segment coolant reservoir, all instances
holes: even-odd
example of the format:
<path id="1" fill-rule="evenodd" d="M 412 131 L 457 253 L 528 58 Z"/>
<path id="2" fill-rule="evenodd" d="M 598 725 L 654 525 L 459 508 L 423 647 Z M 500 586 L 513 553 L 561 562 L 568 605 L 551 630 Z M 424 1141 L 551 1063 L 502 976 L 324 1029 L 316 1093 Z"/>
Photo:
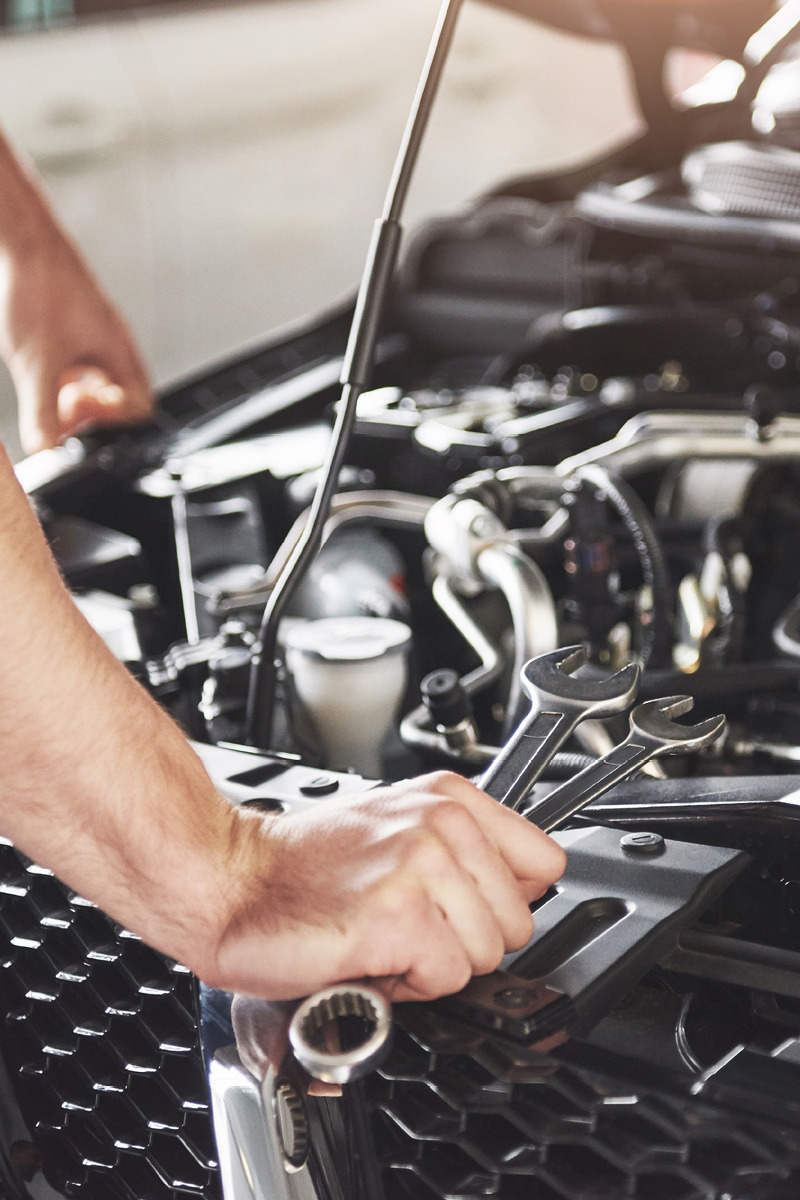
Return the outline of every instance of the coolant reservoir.
<path id="1" fill-rule="evenodd" d="M 287 623 L 285 634 L 285 659 L 295 701 L 314 729 L 329 768 L 339 770 L 353 769 L 366 777 L 381 778 L 381 748 L 400 707 L 407 681 L 407 656 L 412 632 L 404 623 L 388 618 L 352 616 Z"/>
<path id="2" fill-rule="evenodd" d="M 405 594 L 405 565 L 402 557 L 392 543 L 375 530 L 365 527 L 338 530 L 323 546 L 315 558 L 293 598 L 290 608 L 292 615 L 312 619 L 361 615 L 403 620 L 409 610 Z"/>

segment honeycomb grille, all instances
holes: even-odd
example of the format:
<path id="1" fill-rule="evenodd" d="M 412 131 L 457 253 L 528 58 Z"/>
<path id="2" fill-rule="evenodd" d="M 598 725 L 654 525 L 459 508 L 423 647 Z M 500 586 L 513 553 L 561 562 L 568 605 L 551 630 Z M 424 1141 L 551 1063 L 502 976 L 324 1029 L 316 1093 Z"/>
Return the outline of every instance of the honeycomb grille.
<path id="1" fill-rule="evenodd" d="M 649 1200 L 789 1200 L 800 1195 L 800 1131 L 740 1117 L 675 1090 L 626 1078 L 624 1070 L 607 1074 L 588 1065 L 588 1054 L 577 1046 L 562 1060 L 493 1040 L 489 1034 L 473 1033 L 419 1009 L 411 1018 L 402 1012 L 392 1054 L 370 1085 L 374 1136 L 382 1166 L 385 1200 L 445 1200 Z"/>
<path id="2" fill-rule="evenodd" d="M 94 1200 L 166 1200 L 177 1195 L 200 1195 L 209 1200 L 219 1195 L 212 1129 L 193 1001 L 194 981 L 185 968 L 166 960 L 21 855 L 8 842 L 0 841 L 0 945 L 2 949 L 2 1051 L 28 1130 L 43 1153 L 45 1177 L 59 1193 Z"/>

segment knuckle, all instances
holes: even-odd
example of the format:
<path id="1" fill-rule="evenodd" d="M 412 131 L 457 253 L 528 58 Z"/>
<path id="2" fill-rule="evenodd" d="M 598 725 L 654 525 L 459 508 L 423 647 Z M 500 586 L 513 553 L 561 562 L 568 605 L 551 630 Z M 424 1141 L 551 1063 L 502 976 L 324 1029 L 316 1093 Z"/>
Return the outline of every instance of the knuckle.
<path id="1" fill-rule="evenodd" d="M 382 881 L 376 892 L 369 900 L 373 919 L 376 923 L 389 922 L 397 929 L 401 929 L 410 923 L 411 925 L 422 916 L 427 905 L 423 889 L 414 873 L 397 871 Z"/>
<path id="2" fill-rule="evenodd" d="M 459 802 L 448 798 L 443 798 L 430 809 L 430 820 L 434 828 L 443 835 L 453 832 L 469 830 L 474 824 L 471 815 Z"/>
<path id="3" fill-rule="evenodd" d="M 465 963 L 453 970 L 451 984 L 453 992 L 460 991 L 467 986 L 471 979 L 473 974 L 473 969 L 469 963 Z"/>
<path id="4" fill-rule="evenodd" d="M 491 938 L 489 942 L 476 957 L 473 963 L 475 974 L 487 974 L 495 970 L 501 962 L 505 952 L 505 945 L 502 936 L 498 933 L 497 937 Z"/>
<path id="5" fill-rule="evenodd" d="M 435 831 L 420 831 L 414 839 L 414 844 L 410 862 L 414 870 L 424 878 L 449 874 L 453 865 L 452 856 L 442 837 Z"/>
<path id="6" fill-rule="evenodd" d="M 445 838 L 441 834 L 438 822 L 429 810 L 422 822 L 401 832 L 397 840 L 395 852 L 396 868 L 395 872 L 401 876 L 407 875 L 409 879 L 416 877 L 421 870 L 424 874 L 426 869 L 432 865 L 441 864 L 450 857 Z"/>
<path id="7" fill-rule="evenodd" d="M 440 961 L 430 973 L 426 975 L 424 987 L 428 997 L 432 999 L 438 996 L 455 994 L 467 986 L 473 974 L 473 966 L 460 954 L 454 954 L 445 962 Z"/>
<path id="8" fill-rule="evenodd" d="M 452 794 L 456 787 L 463 785 L 464 779 L 448 769 L 440 769 L 421 777 L 416 783 L 422 791 L 448 794 Z"/>

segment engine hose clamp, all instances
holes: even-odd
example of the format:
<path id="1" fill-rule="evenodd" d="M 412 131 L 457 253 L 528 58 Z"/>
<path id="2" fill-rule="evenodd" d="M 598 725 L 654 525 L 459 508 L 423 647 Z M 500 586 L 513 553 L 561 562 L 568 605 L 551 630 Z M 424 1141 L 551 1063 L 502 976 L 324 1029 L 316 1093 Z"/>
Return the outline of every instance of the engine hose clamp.
<path id="1" fill-rule="evenodd" d="M 327 1083 L 342 1084 L 363 1077 L 382 1061 L 389 1048 L 392 1025 L 390 1006 L 383 996 L 373 988 L 359 984 L 341 984 L 319 991 L 303 1001 L 294 1014 L 289 1029 L 289 1039 L 297 1060 L 312 1077 Z"/>

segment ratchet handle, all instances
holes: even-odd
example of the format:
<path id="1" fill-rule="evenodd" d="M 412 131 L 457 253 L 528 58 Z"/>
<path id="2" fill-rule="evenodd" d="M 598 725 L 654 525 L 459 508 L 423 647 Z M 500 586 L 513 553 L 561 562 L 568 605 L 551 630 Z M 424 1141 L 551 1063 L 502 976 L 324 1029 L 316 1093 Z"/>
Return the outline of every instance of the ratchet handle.
<path id="1" fill-rule="evenodd" d="M 564 712 L 540 711 L 521 724 L 482 776 L 479 785 L 486 793 L 503 805 L 518 811 L 533 785 L 554 755 L 567 740 L 574 729 L 576 722 L 569 719 Z"/>
<path id="2" fill-rule="evenodd" d="M 657 752 L 656 748 L 641 741 L 629 738 L 619 746 L 552 791 L 540 801 L 525 810 L 525 817 L 544 831 L 549 832 L 557 828 L 578 811 L 604 794 L 618 783 L 637 771 L 653 758 Z"/>

